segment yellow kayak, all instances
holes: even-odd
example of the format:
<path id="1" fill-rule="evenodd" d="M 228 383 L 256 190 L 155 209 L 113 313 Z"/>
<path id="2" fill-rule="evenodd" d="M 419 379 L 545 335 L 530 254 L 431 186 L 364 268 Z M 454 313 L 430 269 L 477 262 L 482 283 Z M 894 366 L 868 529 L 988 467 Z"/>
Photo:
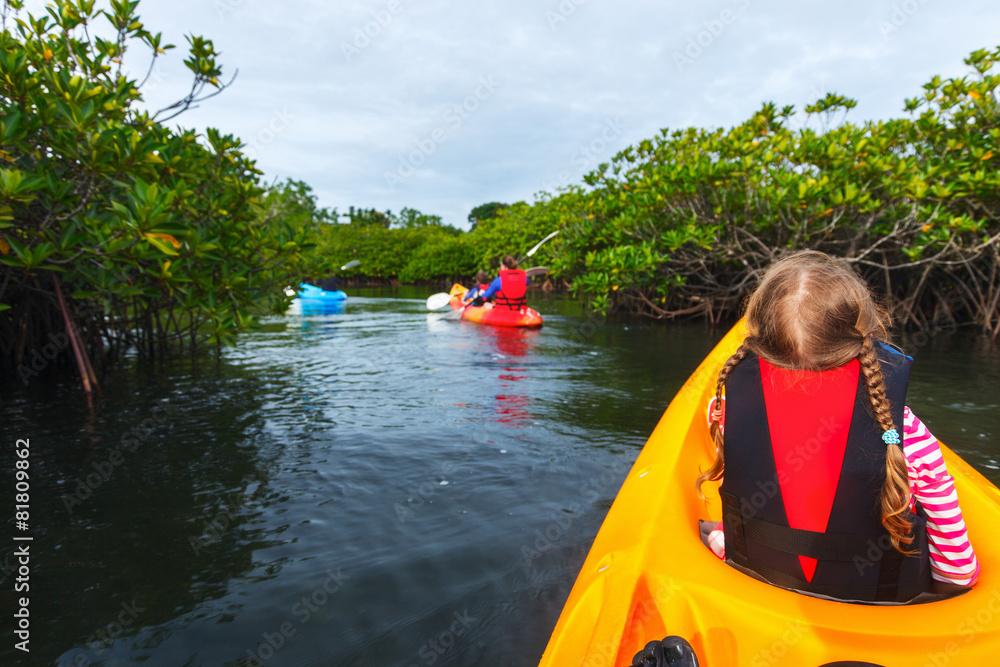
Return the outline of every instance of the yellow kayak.
<path id="1" fill-rule="evenodd" d="M 694 486 L 699 469 L 708 468 L 715 450 L 706 423 L 706 404 L 714 392 L 719 369 L 745 336 L 742 324 L 735 326 L 701 364 L 672 401 L 626 479 L 599 532 L 568 599 L 540 663 L 544 667 L 626 667 L 647 642 L 676 634 L 689 640 L 703 667 L 771 666 L 814 667 L 840 661 L 856 661 L 891 667 L 944 667 L 993 665 L 1000 659 L 1000 540 L 991 537 L 1000 527 L 1000 490 L 945 446 L 941 445 L 981 567 L 979 582 L 970 592 L 951 599 L 919 605 L 886 607 L 842 603 L 810 597 L 773 587 L 738 572 L 715 557 L 700 541 L 698 519 L 721 520 L 718 484 L 705 484 L 707 504 L 698 498 Z"/>

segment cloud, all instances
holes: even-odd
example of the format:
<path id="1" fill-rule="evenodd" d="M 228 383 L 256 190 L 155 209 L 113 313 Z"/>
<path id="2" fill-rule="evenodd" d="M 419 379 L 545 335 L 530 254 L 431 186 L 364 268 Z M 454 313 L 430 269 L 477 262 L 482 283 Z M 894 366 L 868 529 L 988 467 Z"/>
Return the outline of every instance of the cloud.
<path id="1" fill-rule="evenodd" d="M 743 121 L 766 100 L 801 107 L 831 90 L 859 100 L 849 119 L 855 122 L 901 115 L 903 101 L 934 75 L 965 75 L 962 58 L 975 48 L 994 48 L 1000 7 L 984 0 L 948 4 L 922 0 L 827 3 L 749 0 L 715 0 L 704 3 L 661 2 L 650 0 L 515 0 L 477 3 L 439 0 L 290 1 L 234 0 L 143 0 L 139 10 L 147 27 L 178 46 L 158 69 L 158 84 L 148 97 L 152 108 L 182 96 L 191 80 L 182 64 L 185 33 L 213 38 L 227 72 L 240 71 L 234 87 L 175 121 L 198 130 L 211 125 L 246 139 L 267 137 L 257 148 L 258 160 L 268 179 L 292 177 L 310 183 L 324 206 L 358 206 L 397 210 L 407 206 L 443 216 L 447 223 L 464 225 L 469 209 L 485 201 L 529 199 L 544 186 L 574 181 L 622 149 L 667 127 L 726 127 Z M 385 175 L 396 171 L 440 129 L 446 134 L 402 182 L 388 188 Z M 457 126 L 447 115 L 474 95 L 484 76 L 499 83 Z M 611 141 L 595 142 L 615 118 L 623 127 Z M 292 120 L 267 136 L 277 114 L 287 114 Z M 583 155 L 591 142 L 603 150 Z M 677 53 L 690 60 L 678 67 Z"/>

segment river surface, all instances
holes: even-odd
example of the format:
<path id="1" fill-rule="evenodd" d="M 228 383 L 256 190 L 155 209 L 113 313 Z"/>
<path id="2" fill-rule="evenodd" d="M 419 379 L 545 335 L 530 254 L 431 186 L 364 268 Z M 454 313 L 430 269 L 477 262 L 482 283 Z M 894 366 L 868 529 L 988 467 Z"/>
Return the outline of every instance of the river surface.
<path id="1" fill-rule="evenodd" d="M 631 465 L 670 399 L 725 330 L 699 325 L 605 320 L 586 316 L 573 301 L 535 298 L 546 324 L 540 331 L 505 330 L 443 319 L 425 311 L 420 289 L 392 290 L 354 290 L 342 312 L 293 311 L 263 320 L 263 326 L 215 358 L 150 365 L 130 358 L 105 376 L 97 407 L 88 411 L 77 382 L 41 376 L 24 385 L 14 376 L 0 381 L 0 474 L 11 514 L 15 440 L 30 437 L 30 528 L 30 576 L 31 654 L 14 651 L 9 619 L 15 608 L 12 521 L 0 543 L 0 606 L 4 620 L 0 664 L 193 666 L 314 665 L 536 665 L 594 536 Z M 1000 482 L 1000 354 L 977 336 L 942 333 L 905 337 L 903 343 L 916 360 L 908 404 L 930 427 L 992 480 Z"/>

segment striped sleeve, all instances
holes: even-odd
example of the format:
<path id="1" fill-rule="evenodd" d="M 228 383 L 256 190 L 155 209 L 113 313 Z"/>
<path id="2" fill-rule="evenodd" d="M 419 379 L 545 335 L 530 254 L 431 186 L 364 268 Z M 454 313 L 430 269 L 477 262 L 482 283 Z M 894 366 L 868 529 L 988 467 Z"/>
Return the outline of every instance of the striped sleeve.
<path id="1" fill-rule="evenodd" d="M 904 411 L 903 439 L 912 496 L 921 504 L 927 514 L 927 530 L 933 579 L 941 582 L 964 586 L 973 586 L 979 576 L 979 564 L 969 540 L 952 477 L 948 472 L 937 440 L 907 406 Z"/>

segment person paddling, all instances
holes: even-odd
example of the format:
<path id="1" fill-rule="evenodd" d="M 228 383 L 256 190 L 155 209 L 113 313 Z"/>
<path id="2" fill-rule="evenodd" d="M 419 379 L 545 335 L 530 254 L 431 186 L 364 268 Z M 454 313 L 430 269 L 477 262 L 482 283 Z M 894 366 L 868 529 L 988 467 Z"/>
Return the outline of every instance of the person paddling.
<path id="1" fill-rule="evenodd" d="M 717 449 L 716 462 L 696 479 L 699 493 L 704 482 L 721 480 L 722 525 L 703 526 L 703 538 L 716 555 L 745 574 L 796 592 L 845 601 L 880 604 L 920 602 L 963 591 L 977 582 L 979 567 L 938 442 L 904 404 L 912 359 L 886 344 L 890 315 L 875 303 L 866 285 L 850 268 L 822 253 L 807 250 L 773 264 L 746 305 L 747 337 L 719 372 L 716 395 L 708 407 L 709 423 Z"/>
<path id="2" fill-rule="evenodd" d="M 339 278 L 335 275 L 330 275 L 330 276 L 318 284 L 319 287 L 326 291 L 338 291 L 340 288 L 340 283 Z"/>
<path id="3" fill-rule="evenodd" d="M 462 299 L 463 303 L 467 304 L 471 303 L 475 306 L 482 306 L 484 301 L 481 295 L 487 291 L 489 287 L 489 280 L 488 275 L 484 270 L 479 270 L 475 277 L 475 286 L 468 290 Z"/>
<path id="4" fill-rule="evenodd" d="M 519 310 L 526 307 L 526 293 L 527 285 L 530 281 L 523 270 L 518 269 L 517 261 L 513 255 L 508 254 L 503 257 L 498 277 L 494 279 L 482 297 L 485 301 L 495 296 L 495 306 L 515 310 Z"/>

